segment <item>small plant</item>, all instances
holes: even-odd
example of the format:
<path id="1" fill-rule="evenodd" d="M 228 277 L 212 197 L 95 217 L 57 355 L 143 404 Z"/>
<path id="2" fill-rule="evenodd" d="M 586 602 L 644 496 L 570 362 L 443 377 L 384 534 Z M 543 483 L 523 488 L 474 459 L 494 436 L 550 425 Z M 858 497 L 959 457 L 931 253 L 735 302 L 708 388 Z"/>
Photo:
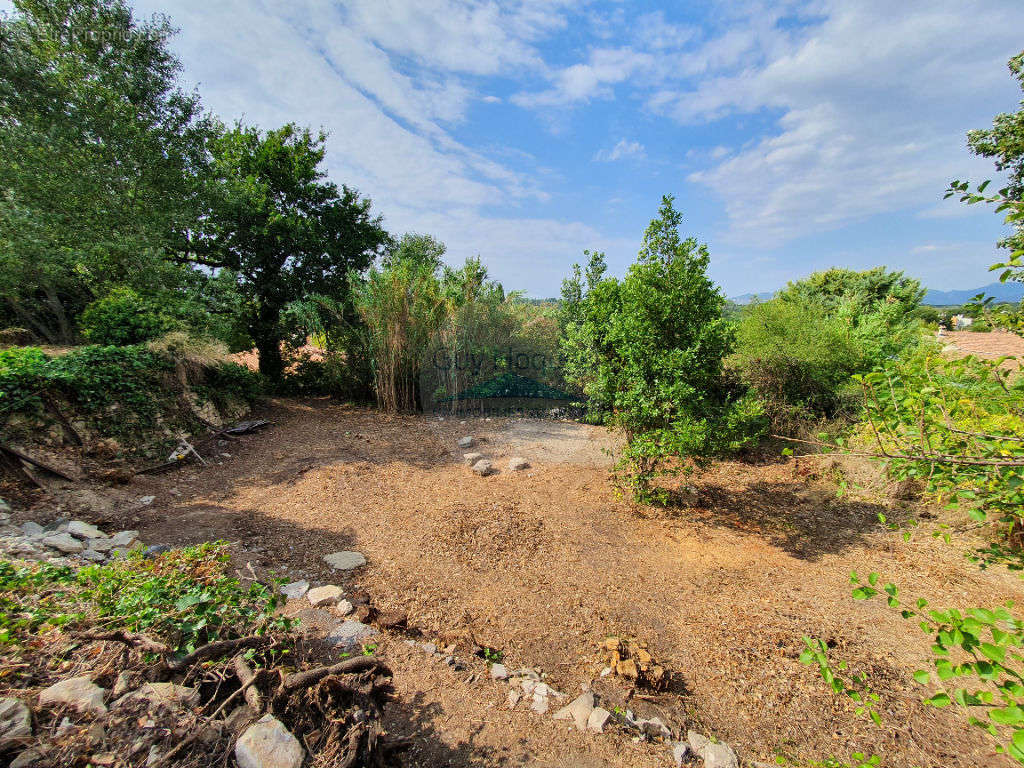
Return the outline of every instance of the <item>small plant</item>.
<path id="1" fill-rule="evenodd" d="M 93 302 L 83 311 L 79 324 L 84 337 L 93 344 L 123 346 L 137 344 L 152 340 L 172 329 L 175 324 L 173 319 L 164 314 L 158 305 L 127 287 L 118 287 L 104 297 Z"/>
<path id="2" fill-rule="evenodd" d="M 881 718 L 873 705 L 878 703 L 879 697 L 871 689 L 866 675 L 856 674 L 846 677 L 838 673 L 847 671 L 848 663 L 843 660 L 834 666 L 828 656 L 828 645 L 821 640 L 804 637 L 805 647 L 800 656 L 800 661 L 805 664 L 817 664 L 822 677 L 835 693 L 846 696 L 858 704 L 855 714 L 868 716 L 876 725 L 881 725 Z"/>

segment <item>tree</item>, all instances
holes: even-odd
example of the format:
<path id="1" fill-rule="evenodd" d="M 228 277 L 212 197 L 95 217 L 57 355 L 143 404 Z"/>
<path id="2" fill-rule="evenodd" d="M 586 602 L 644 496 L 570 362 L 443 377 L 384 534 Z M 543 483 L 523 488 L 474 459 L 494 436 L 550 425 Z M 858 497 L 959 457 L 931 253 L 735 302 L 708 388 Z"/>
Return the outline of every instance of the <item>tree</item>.
<path id="1" fill-rule="evenodd" d="M 613 422 L 624 431 L 627 443 L 619 469 L 638 500 L 664 500 L 664 492 L 652 488 L 651 479 L 665 471 L 666 462 L 675 456 L 706 456 L 737 447 L 747 439 L 751 423 L 723 380 L 723 359 L 732 346 L 732 331 L 722 316 L 723 297 L 706 275 L 710 257 L 706 246 L 680 236 L 681 214 L 674 209 L 672 197 L 664 197 L 657 217 L 647 227 L 638 259 L 622 281 L 604 277 L 603 259 L 594 258 L 588 271 L 588 289 L 581 301 L 579 319 L 568 322 L 565 345 L 567 379 L 580 385 L 589 397 L 611 408 Z"/>
<path id="2" fill-rule="evenodd" d="M 968 146 L 974 154 L 995 159 L 996 170 L 1008 171 L 1009 183 L 1003 195 L 1007 200 L 1021 202 L 1024 198 L 1024 99 L 1019 110 L 1013 113 L 1005 113 L 995 116 L 992 129 L 973 130 L 968 132 Z M 1000 246 L 1015 251 L 1024 249 L 1024 224 L 1017 222 L 1014 234 L 1000 242 Z M 1024 50 L 1008 62 L 1009 70 L 1024 92 Z"/>
<path id="3" fill-rule="evenodd" d="M 240 320 L 259 350 L 260 371 L 272 380 L 280 380 L 283 372 L 281 311 L 291 302 L 310 294 L 322 294 L 348 304 L 350 291 L 349 272 L 365 270 L 391 243 L 379 217 L 371 216 L 371 201 L 345 185 L 339 189 L 320 168 L 324 158 L 326 135 L 288 125 L 264 133 L 253 127 L 239 125 L 213 142 L 213 153 L 218 181 L 206 228 L 188 255 L 193 262 L 212 268 L 233 270 L 245 300 Z"/>
<path id="4" fill-rule="evenodd" d="M 163 256 L 180 248 L 182 234 L 194 227 L 199 215 L 213 121 L 203 114 L 198 96 L 178 88 L 180 65 L 166 43 L 174 31 L 163 16 L 140 24 L 122 0 L 15 0 L 16 14 L 0 21 L 0 162 L 0 299 L 9 318 L 28 327 L 50 342 L 71 342 L 76 315 L 93 299 L 120 283 L 150 294 L 171 290 L 186 274 Z"/>

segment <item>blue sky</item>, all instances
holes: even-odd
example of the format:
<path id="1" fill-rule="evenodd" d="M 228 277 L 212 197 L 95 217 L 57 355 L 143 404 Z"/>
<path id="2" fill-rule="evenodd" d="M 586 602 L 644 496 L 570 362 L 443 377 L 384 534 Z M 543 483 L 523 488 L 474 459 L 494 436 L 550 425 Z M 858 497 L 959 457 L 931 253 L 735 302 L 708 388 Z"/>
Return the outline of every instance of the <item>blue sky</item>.
<path id="1" fill-rule="evenodd" d="M 267 128 L 292 120 L 330 131 L 328 165 L 332 178 L 370 196 L 392 232 L 428 232 L 447 242 L 451 262 L 480 253 L 496 279 L 535 296 L 557 296 L 561 279 L 585 248 L 606 250 L 613 274 L 622 274 L 635 255 L 644 228 L 665 193 L 675 194 L 688 233 L 710 243 L 713 276 L 728 295 L 774 289 L 791 279 L 834 264 L 862 268 L 883 264 L 904 269 L 935 289 L 968 288 L 987 283 L 1002 224 L 990 211 L 941 200 L 949 179 L 993 177 L 991 162 L 967 154 L 964 131 L 990 125 L 994 113 L 1015 110 L 1021 97 L 1004 63 L 1024 45 L 1024 2 L 989 0 L 669 3 L 554 0 L 370 0 L 265 2 L 234 0 L 134 0 L 139 15 L 165 11 L 182 33 L 173 41 L 188 83 L 198 86 L 206 105 L 228 121 L 239 117 Z"/>

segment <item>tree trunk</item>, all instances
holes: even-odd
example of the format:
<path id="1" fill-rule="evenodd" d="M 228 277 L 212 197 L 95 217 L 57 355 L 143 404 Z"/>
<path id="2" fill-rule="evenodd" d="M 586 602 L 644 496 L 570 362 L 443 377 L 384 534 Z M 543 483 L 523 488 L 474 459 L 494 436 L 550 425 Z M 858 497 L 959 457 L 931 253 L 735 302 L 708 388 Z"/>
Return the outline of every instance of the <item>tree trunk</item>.
<path id="1" fill-rule="evenodd" d="M 264 332 L 255 339 L 259 357 L 259 372 L 273 382 L 278 382 L 282 379 L 283 371 L 283 361 L 281 353 L 281 343 L 280 334 L 272 332 Z"/>

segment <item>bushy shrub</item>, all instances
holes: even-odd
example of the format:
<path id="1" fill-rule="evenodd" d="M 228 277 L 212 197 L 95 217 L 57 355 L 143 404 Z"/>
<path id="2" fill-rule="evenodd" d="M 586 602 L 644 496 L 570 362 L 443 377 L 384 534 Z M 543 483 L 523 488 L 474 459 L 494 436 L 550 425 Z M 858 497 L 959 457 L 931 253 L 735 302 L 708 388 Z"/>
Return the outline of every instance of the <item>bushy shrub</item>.
<path id="1" fill-rule="evenodd" d="M 867 353 L 848 325 L 840 319 L 828 316 L 820 304 L 796 300 L 775 299 L 749 306 L 738 323 L 736 351 L 729 363 L 764 404 L 766 414 L 777 431 L 792 432 L 804 421 L 835 417 L 857 403 L 857 392 L 849 377 L 869 366 Z"/>
<path id="2" fill-rule="evenodd" d="M 359 365 L 349 365 L 341 353 L 326 353 L 321 357 L 315 357 L 305 351 L 288 357 L 286 370 L 281 382 L 274 390 L 280 394 L 303 396 L 328 396 L 344 401 L 367 402 L 373 400 L 374 393 L 369 372 Z"/>
<path id="3" fill-rule="evenodd" d="M 141 296 L 130 288 L 122 286 L 88 305 L 80 318 L 79 327 L 84 337 L 93 344 L 123 346 L 143 343 L 154 339 L 172 329 L 175 324 L 154 302 Z"/>

